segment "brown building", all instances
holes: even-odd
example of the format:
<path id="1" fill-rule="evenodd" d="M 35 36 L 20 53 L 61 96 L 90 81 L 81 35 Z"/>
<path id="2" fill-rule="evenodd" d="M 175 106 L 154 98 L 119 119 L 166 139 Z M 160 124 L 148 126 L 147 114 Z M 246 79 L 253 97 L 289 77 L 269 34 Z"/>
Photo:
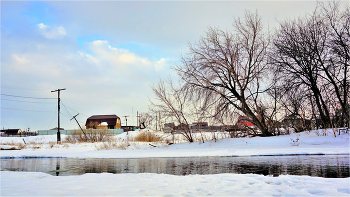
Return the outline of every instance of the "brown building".
<path id="1" fill-rule="evenodd" d="M 85 125 L 87 129 L 96 129 L 100 128 L 117 129 L 121 129 L 121 123 L 120 118 L 116 115 L 112 114 L 114 115 L 94 115 L 88 118 Z"/>

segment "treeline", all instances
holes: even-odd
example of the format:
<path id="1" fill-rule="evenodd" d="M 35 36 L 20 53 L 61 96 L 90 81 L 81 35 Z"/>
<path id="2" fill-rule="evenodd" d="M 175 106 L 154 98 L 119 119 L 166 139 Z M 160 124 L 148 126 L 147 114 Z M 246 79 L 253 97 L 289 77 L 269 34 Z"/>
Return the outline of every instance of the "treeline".
<path id="1" fill-rule="evenodd" d="M 350 119 L 349 94 L 350 81 L 349 76 L 350 44 L 350 17 L 349 6 L 341 7 L 339 2 L 332 2 L 327 4 L 319 3 L 314 12 L 297 19 L 280 22 L 278 28 L 272 32 L 267 32 L 263 27 L 262 20 L 258 13 L 246 12 L 243 19 L 235 19 L 233 23 L 233 31 L 226 31 L 216 28 L 209 28 L 205 35 L 198 41 L 189 45 L 189 52 L 182 57 L 181 63 L 173 68 L 177 73 L 180 79 L 177 83 L 170 79 L 161 81 L 152 87 L 158 101 L 152 101 L 152 110 L 165 118 L 167 122 L 174 121 L 181 125 L 189 125 L 190 121 L 195 122 L 210 121 L 211 124 L 233 124 L 240 115 L 246 117 L 258 129 L 249 131 L 254 135 L 269 136 L 276 135 L 276 131 L 280 126 L 280 122 L 288 116 L 305 120 L 298 126 L 297 131 L 310 129 L 312 120 L 315 127 L 326 128 L 349 126 Z M 191 142 L 189 128 L 184 127 L 183 133 Z"/>

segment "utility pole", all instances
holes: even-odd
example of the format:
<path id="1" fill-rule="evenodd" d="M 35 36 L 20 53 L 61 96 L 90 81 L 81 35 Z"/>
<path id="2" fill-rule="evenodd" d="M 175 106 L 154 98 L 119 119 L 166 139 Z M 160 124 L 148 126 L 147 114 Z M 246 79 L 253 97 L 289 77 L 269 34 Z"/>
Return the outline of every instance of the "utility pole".
<path id="1" fill-rule="evenodd" d="M 139 123 L 140 125 L 139 119 L 140 115 L 139 117 L 138 112 L 137 110 L 137 117 L 136 115 L 137 119 L 137 125 L 139 128 L 140 130 L 140 126 Z"/>
<path id="2" fill-rule="evenodd" d="M 87 141 L 88 139 L 86 133 L 85 133 L 77 120 L 76 117 L 77 116 L 80 114 L 78 113 L 77 115 L 73 116 L 74 117 L 69 120 L 72 121 L 70 120 L 75 119 L 78 125 L 85 136 Z"/>
<path id="3" fill-rule="evenodd" d="M 157 132 L 157 127 L 158 123 L 158 121 L 157 123 L 158 118 L 156 113 L 156 130 Z"/>
<path id="4" fill-rule="evenodd" d="M 159 128 L 161 132 L 162 130 L 161 117 L 160 111 L 159 113 Z"/>
<path id="5" fill-rule="evenodd" d="M 65 88 L 61 89 L 59 89 L 51 91 L 52 92 L 58 92 L 58 121 L 57 136 L 57 142 L 58 144 L 61 140 L 60 131 L 60 91 L 65 90 L 67 89 Z"/>
<path id="6" fill-rule="evenodd" d="M 128 134 L 127 121 L 127 117 L 129 116 L 122 116 L 125 117 L 126 123 L 127 137 L 127 144 L 129 147 L 128 138 Z"/>
<path id="7" fill-rule="evenodd" d="M 126 122 L 126 128 L 127 126 L 127 117 L 130 117 L 128 116 L 122 116 L 125 118 Z"/>

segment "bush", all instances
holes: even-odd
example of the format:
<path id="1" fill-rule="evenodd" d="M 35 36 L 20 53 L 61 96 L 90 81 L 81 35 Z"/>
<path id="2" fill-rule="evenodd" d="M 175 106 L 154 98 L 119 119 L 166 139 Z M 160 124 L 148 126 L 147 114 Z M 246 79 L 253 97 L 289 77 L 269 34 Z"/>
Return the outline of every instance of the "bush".
<path id="1" fill-rule="evenodd" d="M 66 136 L 65 141 L 66 142 L 70 143 L 87 142 L 103 142 L 110 141 L 113 135 L 113 134 L 110 130 L 106 129 L 88 129 L 84 131 L 86 135 L 86 136 L 80 131 L 77 130 L 70 134 Z"/>
<path id="2" fill-rule="evenodd" d="M 147 142 L 158 142 L 163 141 L 161 137 L 152 132 L 140 132 L 135 136 L 133 137 L 132 141 Z"/>
<path id="3" fill-rule="evenodd" d="M 111 150 L 113 149 L 126 150 L 128 147 L 129 146 L 128 143 L 124 141 L 120 141 L 116 142 L 106 141 L 108 142 L 103 142 L 98 144 L 95 146 L 96 150 Z"/>

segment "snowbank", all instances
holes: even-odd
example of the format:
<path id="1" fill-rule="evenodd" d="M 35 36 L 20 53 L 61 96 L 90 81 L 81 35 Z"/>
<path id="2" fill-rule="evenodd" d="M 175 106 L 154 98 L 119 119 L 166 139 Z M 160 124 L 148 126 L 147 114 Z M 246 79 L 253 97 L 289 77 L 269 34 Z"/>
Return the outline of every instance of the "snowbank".
<path id="1" fill-rule="evenodd" d="M 79 176 L 52 176 L 44 173 L 36 172 L 1 172 L 2 183 L 1 184 L 1 195 L 4 196 L 72 196 L 176 196 L 268 196 L 349 196 L 349 190 L 350 178 L 344 178 L 340 179 L 299 176 L 291 176 L 287 175 L 276 177 L 272 177 L 250 174 L 228 174 L 178 176 L 162 174 L 151 174 L 147 173 L 141 174 L 86 174 Z"/>
<path id="2" fill-rule="evenodd" d="M 125 150 L 114 149 L 112 150 L 100 150 L 97 148 L 102 143 L 89 143 L 67 144 L 56 145 L 56 136 L 52 135 L 44 136 L 16 137 L 0 137 L 0 144 L 13 143 L 23 143 L 23 139 L 28 143 L 30 142 L 43 143 L 39 148 L 34 145 L 28 145 L 27 148 L 20 150 L 0 150 L 0 157 L 57 157 L 80 158 L 134 158 L 157 157 L 187 157 L 210 156 L 240 156 L 263 155 L 287 155 L 310 154 L 350 154 L 350 150 L 349 133 L 344 133 L 334 138 L 331 130 L 327 136 L 319 136 L 319 131 L 315 132 L 305 132 L 297 134 L 269 137 L 239 138 L 222 139 L 217 141 L 212 141 L 188 143 L 182 143 L 174 144 L 169 146 L 165 144 L 155 144 L 156 147 L 149 145 L 152 143 L 142 143 L 132 142 L 129 146 L 125 146 Z M 114 137 L 120 141 L 126 142 L 126 132 Z M 129 132 L 129 136 L 134 135 L 137 131 Z"/>

